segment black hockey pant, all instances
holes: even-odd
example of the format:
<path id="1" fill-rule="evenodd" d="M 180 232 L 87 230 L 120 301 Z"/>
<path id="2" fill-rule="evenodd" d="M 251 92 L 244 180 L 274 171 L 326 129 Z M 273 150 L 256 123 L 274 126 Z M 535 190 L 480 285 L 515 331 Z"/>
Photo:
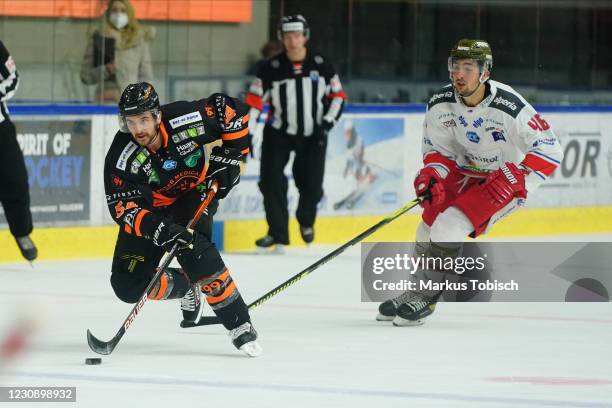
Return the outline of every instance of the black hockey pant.
<path id="1" fill-rule="evenodd" d="M 0 124 L 0 177 L 4 183 L 0 189 L 0 198 L 9 227 L 11 234 L 16 237 L 26 236 L 31 233 L 33 228 L 31 211 L 30 210 L 30 201 L 28 177 L 23 155 L 17 141 L 15 126 L 10 120 L 7 119 Z"/>
<path id="2" fill-rule="evenodd" d="M 164 250 L 154 245 L 152 240 L 127 233 L 121 228 L 117 240 L 112 264 L 111 285 L 118 298 L 127 303 L 137 303 L 155 274 L 155 270 L 164 254 Z M 226 271 L 225 265 L 218 251 L 212 242 L 212 229 L 213 217 L 219 202 L 214 199 L 195 227 L 195 239 L 193 248 L 180 251 L 176 257 L 182 269 L 171 268 L 168 272 L 172 274 L 173 285 L 176 292 L 171 298 L 184 296 L 192 282 L 207 282 L 207 277 L 217 277 Z M 248 310 L 239 292 L 235 288 L 235 294 L 216 306 L 211 305 L 214 311 L 227 329 L 232 329 L 250 320 Z M 164 215 L 171 218 L 178 224 L 186 225 L 195 212 L 200 202 L 200 194 L 192 190 L 169 207 Z"/>
<path id="3" fill-rule="evenodd" d="M 264 208 L 269 229 L 267 233 L 279 243 L 289 244 L 288 219 L 288 203 L 287 199 L 288 181 L 284 173 L 284 169 L 289 160 L 291 151 L 295 151 L 293 166 L 293 175 L 295 184 L 299 192 L 299 199 L 296 213 L 296 217 L 300 225 L 306 227 L 313 227 L 316 218 L 317 206 L 323 195 L 323 182 L 327 141 L 323 135 L 314 134 L 308 137 L 287 135 L 266 125 L 264 131 L 262 149 L 259 186 L 264 198 Z"/>

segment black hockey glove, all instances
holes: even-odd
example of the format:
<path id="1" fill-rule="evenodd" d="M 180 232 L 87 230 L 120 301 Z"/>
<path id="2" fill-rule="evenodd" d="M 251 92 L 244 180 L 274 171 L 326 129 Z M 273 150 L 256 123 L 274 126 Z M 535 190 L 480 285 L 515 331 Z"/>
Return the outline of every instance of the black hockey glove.
<path id="1" fill-rule="evenodd" d="M 178 244 L 178 249 L 181 250 L 191 247 L 194 237 L 192 233 L 184 227 L 175 223 L 168 219 L 164 219 L 158 226 L 153 235 L 153 243 L 157 246 L 162 247 L 166 252 L 170 252 L 174 245 L 174 244 Z"/>
<path id="2" fill-rule="evenodd" d="M 221 199 L 227 196 L 232 187 L 240 182 L 240 163 L 242 156 L 238 149 L 216 146 L 213 149 L 209 158 L 209 165 L 205 181 L 207 189 L 211 188 L 214 181 L 218 182 L 218 189 L 215 198 Z"/>

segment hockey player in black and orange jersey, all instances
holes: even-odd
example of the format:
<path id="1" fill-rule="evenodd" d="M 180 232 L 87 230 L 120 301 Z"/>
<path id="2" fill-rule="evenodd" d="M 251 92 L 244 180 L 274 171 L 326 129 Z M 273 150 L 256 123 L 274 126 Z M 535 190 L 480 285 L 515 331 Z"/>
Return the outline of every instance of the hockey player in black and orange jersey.
<path id="1" fill-rule="evenodd" d="M 251 323 L 248 309 L 218 251 L 212 243 L 212 218 L 220 200 L 240 181 L 240 158 L 248 152 L 248 107 L 239 101 L 223 94 L 214 94 L 207 98 L 190 102 L 180 101 L 160 106 L 158 96 L 152 85 L 147 83 L 130 84 L 123 92 L 119 101 L 120 127 L 106 156 L 104 174 L 107 205 L 113 218 L 120 226 L 112 265 L 111 284 L 117 296 L 127 303 L 136 303 L 150 281 L 163 254 L 178 243 L 179 247 L 177 259 L 182 268 L 167 268 L 148 296 L 153 300 L 181 299 L 184 320 L 198 322 L 203 307 L 202 292 L 215 313 L 230 332 L 233 344 L 248 355 L 256 356 L 262 353 L 257 341 L 257 333 Z M 219 191 L 192 231 L 184 227 L 194 214 L 213 182 L 217 182 Z M 208 158 L 204 146 L 220 139 L 223 145 L 214 147 Z"/>

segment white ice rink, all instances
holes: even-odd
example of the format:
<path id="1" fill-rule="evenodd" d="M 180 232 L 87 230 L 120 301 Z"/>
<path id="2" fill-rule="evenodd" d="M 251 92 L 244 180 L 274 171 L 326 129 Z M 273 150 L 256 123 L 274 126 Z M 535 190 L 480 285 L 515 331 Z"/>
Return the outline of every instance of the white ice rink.
<path id="1" fill-rule="evenodd" d="M 22 309 L 36 307 L 39 324 L 28 351 L 0 376 L 0 385 L 77 387 L 77 407 L 88 407 L 328 407 L 612 407 L 612 317 L 610 304 L 544 303 L 442 303 L 424 326 L 399 328 L 374 320 L 378 305 L 360 302 L 359 246 L 354 247 L 255 310 L 251 314 L 265 354 L 257 359 L 247 358 L 235 350 L 222 326 L 181 329 L 178 301 L 148 302 L 111 356 L 103 356 L 101 366 L 85 366 L 85 357 L 99 357 L 89 350 L 86 340 L 87 328 L 104 341 L 112 338 L 132 306 L 116 300 L 109 283 L 110 261 L 38 262 L 33 270 L 26 264 L 0 265 L 0 333 L 5 333 Z M 289 255 L 223 255 L 247 303 L 253 300 L 326 254 L 330 248 L 291 251 Z M 16 406 L 59 407 L 71 404 L 24 403 Z"/>

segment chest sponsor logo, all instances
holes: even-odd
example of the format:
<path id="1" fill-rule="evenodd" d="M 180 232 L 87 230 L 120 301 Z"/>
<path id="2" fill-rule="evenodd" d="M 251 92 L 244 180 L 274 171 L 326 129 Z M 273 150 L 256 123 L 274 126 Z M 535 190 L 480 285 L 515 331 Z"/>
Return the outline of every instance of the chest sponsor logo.
<path id="1" fill-rule="evenodd" d="M 126 170 L 127 162 L 129 157 L 137 150 L 138 146 L 138 145 L 130 141 L 125 147 L 121 153 L 118 159 L 115 167 L 121 170 Z"/>
<path id="2" fill-rule="evenodd" d="M 151 184 L 160 184 L 160 179 L 157 173 L 154 169 L 152 169 L 148 179 L 148 182 Z"/>
<path id="3" fill-rule="evenodd" d="M 494 141 L 497 142 L 501 141 L 506 142 L 506 140 L 502 130 L 498 129 L 492 132 L 492 136 Z"/>
<path id="4" fill-rule="evenodd" d="M 118 189 L 122 189 L 125 187 L 125 183 L 123 179 L 122 180 L 119 176 L 112 174 L 111 175 L 111 180 L 114 187 Z"/>
<path id="5" fill-rule="evenodd" d="M 148 162 L 142 166 L 143 170 L 148 177 L 152 175 L 153 170 L 151 162 Z"/>
<path id="6" fill-rule="evenodd" d="M 163 164 L 163 166 L 162 166 L 164 170 L 169 171 L 176 169 L 177 165 L 177 162 L 173 160 L 166 160 Z"/>
<path id="7" fill-rule="evenodd" d="M 431 138 L 425 137 L 423 139 L 423 143 L 430 146 L 433 146 L 433 144 L 430 139 Z"/>
<path id="8" fill-rule="evenodd" d="M 130 172 L 133 174 L 137 174 L 140 168 L 141 164 L 139 161 L 135 160 L 134 160 L 131 165 Z"/>
<path id="9" fill-rule="evenodd" d="M 476 132 L 468 131 L 466 134 L 467 139 L 471 142 L 474 143 L 479 143 L 480 139 L 480 138 Z"/>
<path id="10" fill-rule="evenodd" d="M 196 127 L 192 127 L 186 130 L 187 136 L 191 138 L 194 138 L 198 136 L 203 135 L 205 134 L 205 130 L 204 126 L 198 126 Z"/>
<path id="11" fill-rule="evenodd" d="M 484 122 L 485 121 L 481 118 L 479 118 L 473 122 L 474 129 L 475 128 L 479 128 Z"/>
<path id="12" fill-rule="evenodd" d="M 467 127 L 468 125 L 468 124 L 464 117 L 463 116 L 459 116 L 458 119 L 460 123 L 463 127 Z"/>
<path id="13" fill-rule="evenodd" d="M 177 145 L 176 148 L 180 156 L 184 156 L 192 152 L 198 148 L 198 146 L 195 142 L 191 141 L 188 142 L 188 143 Z"/>
<path id="14" fill-rule="evenodd" d="M 187 139 L 188 137 L 187 131 L 182 131 L 172 136 L 172 141 L 173 139 L 174 143 L 179 143 L 182 141 Z"/>
<path id="15" fill-rule="evenodd" d="M 477 165 L 489 165 L 494 164 L 500 162 L 498 154 L 491 154 L 487 155 L 483 154 L 476 154 L 468 152 L 464 155 L 468 161 Z"/>
<path id="16" fill-rule="evenodd" d="M 443 122 L 443 125 L 448 128 L 453 127 L 457 127 L 457 125 L 453 118 L 451 120 Z"/>
<path id="17" fill-rule="evenodd" d="M 171 126 L 173 129 L 188 124 L 203 120 L 201 115 L 199 111 L 195 111 L 190 113 L 189 113 L 176 118 L 170 120 L 169 122 Z"/>
<path id="18" fill-rule="evenodd" d="M 195 167 L 197 165 L 198 161 L 202 156 L 202 154 L 201 150 L 198 150 L 192 154 L 185 159 L 184 161 L 187 166 L 191 168 Z"/>

